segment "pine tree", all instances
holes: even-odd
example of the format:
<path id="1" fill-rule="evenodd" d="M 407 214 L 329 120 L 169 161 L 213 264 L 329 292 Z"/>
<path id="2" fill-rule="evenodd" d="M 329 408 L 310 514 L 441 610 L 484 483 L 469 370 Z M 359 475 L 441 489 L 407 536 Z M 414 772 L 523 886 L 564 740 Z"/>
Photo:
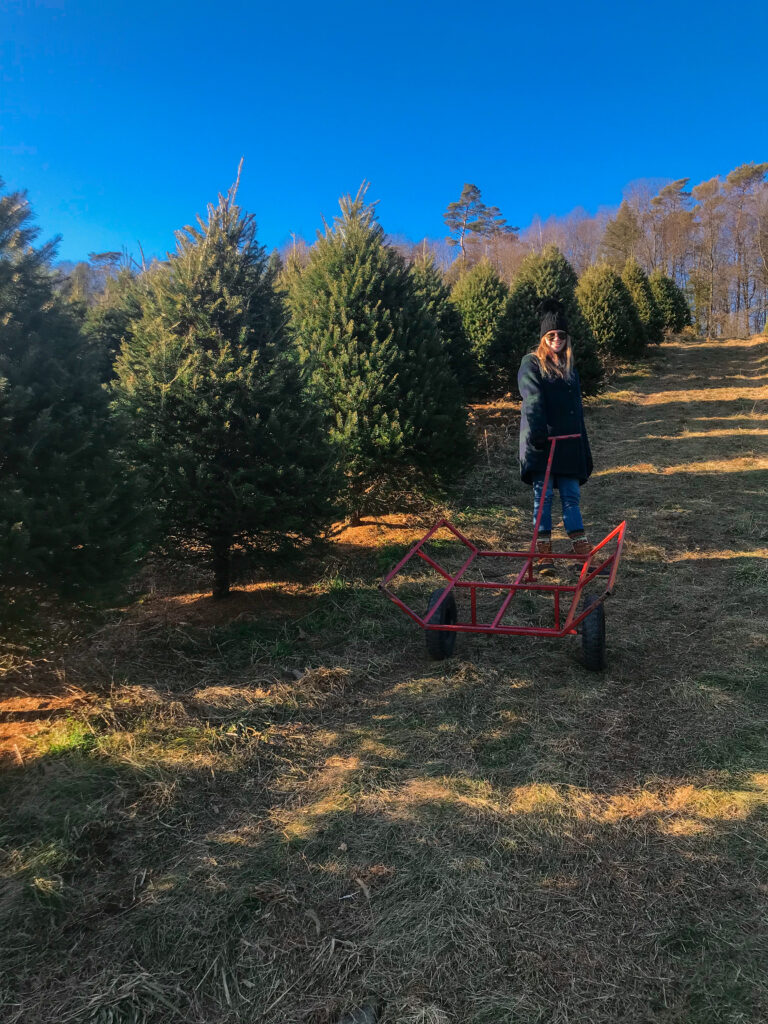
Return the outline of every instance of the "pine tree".
<path id="1" fill-rule="evenodd" d="M 451 294 L 431 254 L 419 255 L 411 265 L 411 272 L 418 297 L 421 303 L 438 325 L 444 350 L 453 373 L 463 393 L 470 393 L 474 369 L 474 365 L 460 312 L 451 300 Z"/>
<path id="2" fill-rule="evenodd" d="M 606 226 L 601 246 L 605 261 L 615 269 L 619 270 L 623 267 L 627 260 L 634 257 L 639 243 L 642 238 L 642 229 L 638 221 L 637 215 L 626 200 L 621 203 L 615 218 L 609 221 Z"/>
<path id="3" fill-rule="evenodd" d="M 135 323 L 140 319 L 142 310 L 141 297 L 144 280 L 129 268 L 125 266 L 113 277 L 107 279 L 104 290 L 86 313 L 83 328 L 84 333 L 91 343 L 100 368 L 100 376 L 105 382 L 111 380 L 114 374 L 114 364 L 123 342 L 131 339 Z"/>
<path id="4" fill-rule="evenodd" d="M 35 248 L 38 233 L 24 192 L 0 194 L 0 468 L 0 579 L 7 593 L 11 587 L 52 586 L 70 595 L 89 596 L 94 588 L 118 586 L 134 564 L 140 549 L 143 520 L 138 512 L 134 479 L 116 454 L 119 438 L 90 348 L 80 331 L 75 316 L 56 289 L 57 279 L 52 268 L 56 241 Z"/>
<path id="5" fill-rule="evenodd" d="M 539 306 L 541 300 L 547 297 L 557 298 L 563 305 L 573 345 L 575 359 L 584 393 L 593 394 L 599 390 L 603 375 L 595 340 L 588 324 L 583 315 L 576 297 L 577 275 L 556 245 L 545 245 L 540 253 L 531 253 L 525 258 L 513 283 L 510 295 L 507 365 L 510 376 L 516 375 L 520 359 L 524 353 L 537 347 L 540 327 Z"/>
<path id="6" fill-rule="evenodd" d="M 622 279 L 629 292 L 638 314 L 648 343 L 659 344 L 663 339 L 663 330 L 664 326 L 662 316 L 653 294 L 648 278 L 643 269 L 635 259 L 631 258 L 627 261 L 622 272 Z"/>
<path id="7" fill-rule="evenodd" d="M 330 435 L 346 480 L 345 505 L 354 523 L 370 506 L 372 490 L 402 483 L 402 474 L 417 470 L 429 477 L 445 477 L 463 461 L 469 449 L 465 408 L 449 360 L 445 358 L 438 322 L 424 304 L 404 259 L 385 240 L 371 204 L 365 204 L 366 185 L 355 196 L 341 199 L 341 214 L 312 247 L 308 266 L 289 275 L 292 328 L 305 361 L 310 366 L 313 396 L 325 414 Z"/>
<path id="8" fill-rule="evenodd" d="M 459 312 L 472 357 L 473 367 L 469 382 L 468 393 L 473 399 L 487 396 L 490 391 L 506 384 L 506 377 L 503 371 L 507 346 L 509 289 L 488 261 L 482 261 L 459 278 L 451 293 L 451 300 Z"/>
<path id="9" fill-rule="evenodd" d="M 657 269 L 649 277 L 649 283 L 663 322 L 663 329 L 677 334 L 692 323 L 690 308 L 683 292 L 672 280 L 661 271 Z"/>
<path id="10" fill-rule="evenodd" d="M 515 236 L 519 228 L 510 226 L 502 215 L 498 207 L 488 206 L 483 202 L 480 189 L 475 184 L 465 183 L 459 199 L 449 204 L 443 216 L 446 226 L 457 237 L 449 236 L 447 240 L 449 245 L 456 246 L 460 248 L 462 269 L 466 266 L 467 248 L 472 241 L 483 239 L 487 240 L 504 236 Z"/>
<path id="11" fill-rule="evenodd" d="M 581 309 L 600 348 L 604 352 L 626 357 L 636 356 L 642 352 L 645 344 L 645 336 L 639 316 L 626 286 L 616 271 L 606 263 L 593 265 L 585 270 L 579 281 L 576 293 Z"/>
<path id="12" fill-rule="evenodd" d="M 536 347 L 539 341 L 540 319 L 539 311 L 542 297 L 538 294 L 534 281 L 529 277 L 515 278 L 510 291 L 508 306 L 508 344 L 504 360 L 510 381 L 516 379 L 517 370 L 524 355 Z"/>
<path id="13" fill-rule="evenodd" d="M 205 545 L 212 555 L 215 598 L 230 593 L 232 545 L 256 552 L 299 542 L 329 520 L 333 481 L 326 469 L 329 460 L 319 415 L 308 403 L 297 356 L 285 337 L 285 310 L 274 286 L 265 251 L 257 242 L 254 218 L 235 205 L 237 183 L 196 224 L 177 232 L 177 249 L 167 263 L 150 271 L 142 299 L 142 315 L 126 340 L 116 364 L 116 403 L 131 419 L 130 447 L 135 461 L 145 465 L 154 485 L 160 517 L 168 536 L 180 542 Z"/>

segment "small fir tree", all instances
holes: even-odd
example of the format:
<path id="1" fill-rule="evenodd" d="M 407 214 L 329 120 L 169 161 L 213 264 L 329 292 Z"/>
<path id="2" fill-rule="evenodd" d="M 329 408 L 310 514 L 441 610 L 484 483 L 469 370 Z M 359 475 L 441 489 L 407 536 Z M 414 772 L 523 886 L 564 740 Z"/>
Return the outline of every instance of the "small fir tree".
<path id="1" fill-rule="evenodd" d="M 90 342 L 100 369 L 100 375 L 105 382 L 111 380 L 114 375 L 114 364 L 123 342 L 132 338 L 134 325 L 140 319 L 142 311 L 142 290 L 145 278 L 136 275 L 129 267 L 124 267 L 113 277 L 107 279 L 104 290 L 92 306 L 88 307 L 83 326 L 83 332 Z"/>
<path id="2" fill-rule="evenodd" d="M 371 493 L 379 487 L 402 486 L 402 474 L 415 469 L 429 477 L 446 477 L 469 453 L 466 413 L 450 362 L 446 357 L 437 320 L 424 304 L 412 274 L 402 257 L 386 243 L 372 205 L 365 203 L 366 185 L 355 196 L 341 199 L 341 214 L 312 247 L 308 264 L 302 269 L 295 268 L 288 277 L 292 327 L 304 360 L 310 368 L 313 397 L 325 414 L 330 437 L 346 480 L 344 504 L 354 523 L 370 507 Z"/>
<path id="3" fill-rule="evenodd" d="M 541 299 L 538 294 L 534 281 L 529 277 L 515 279 L 510 290 L 508 306 L 508 316 L 510 327 L 505 362 L 510 380 L 515 378 L 521 361 L 524 355 L 536 347 L 539 341 Z"/>
<path id="4" fill-rule="evenodd" d="M 563 306 L 572 340 L 575 360 L 584 393 L 593 395 L 600 389 L 603 373 L 594 337 L 576 298 L 577 275 L 570 264 L 556 245 L 545 245 L 540 253 L 531 253 L 525 258 L 511 288 L 509 307 L 510 326 L 507 337 L 508 341 L 506 363 L 510 377 L 515 379 L 522 354 L 538 346 L 540 325 L 539 308 L 542 299 L 549 297 L 557 298 Z"/>
<path id="5" fill-rule="evenodd" d="M 626 286 L 617 272 L 607 263 L 591 265 L 581 276 L 576 292 L 579 304 L 601 351 L 625 357 L 631 357 L 641 354 L 645 344 L 645 336 L 639 316 Z"/>
<path id="6" fill-rule="evenodd" d="M 684 294 L 671 278 L 666 275 L 658 268 L 649 277 L 650 286 L 662 318 L 664 330 L 677 334 L 692 323 L 690 308 Z"/>
<path id="7" fill-rule="evenodd" d="M 509 288 L 488 261 L 482 261 L 459 278 L 451 293 L 451 300 L 459 312 L 472 357 L 473 369 L 469 384 L 469 393 L 472 398 L 482 398 L 506 384 L 505 365 L 505 354 L 507 349 Z"/>
<path id="8" fill-rule="evenodd" d="M 622 272 L 622 279 L 628 290 L 638 314 L 648 343 L 659 344 L 663 339 L 663 319 L 655 298 L 646 273 L 635 259 L 631 258 L 626 263 Z"/>
<path id="9" fill-rule="evenodd" d="M 38 235 L 25 192 L 0 194 L 0 394 L 0 579 L 7 594 L 12 587 L 53 586 L 70 595 L 88 596 L 96 589 L 117 587 L 131 569 L 140 551 L 144 519 L 139 513 L 135 481 L 117 454 L 119 437 L 89 344 L 80 332 L 74 313 L 56 290 L 57 278 L 52 268 L 56 242 L 34 247 Z"/>
<path id="10" fill-rule="evenodd" d="M 235 204 L 237 183 L 196 224 L 177 233 L 177 249 L 166 264 L 151 270 L 142 296 L 142 315 L 125 341 L 116 365 L 116 401 L 131 420 L 130 446 L 136 462 L 146 465 L 156 490 L 159 514 L 169 538 L 207 546 L 212 556 L 215 598 L 229 594 L 233 544 L 254 552 L 297 543 L 330 520 L 333 483 L 319 415 L 308 402 L 297 356 L 286 340 L 284 309 L 263 247 L 257 243 L 254 219 Z"/>
<path id="11" fill-rule="evenodd" d="M 445 355 L 462 392 L 467 394 L 471 391 L 474 368 L 472 356 L 460 313 L 455 304 L 451 301 L 450 292 L 431 254 L 417 256 L 411 267 L 411 272 L 418 297 L 421 303 L 438 325 Z"/>

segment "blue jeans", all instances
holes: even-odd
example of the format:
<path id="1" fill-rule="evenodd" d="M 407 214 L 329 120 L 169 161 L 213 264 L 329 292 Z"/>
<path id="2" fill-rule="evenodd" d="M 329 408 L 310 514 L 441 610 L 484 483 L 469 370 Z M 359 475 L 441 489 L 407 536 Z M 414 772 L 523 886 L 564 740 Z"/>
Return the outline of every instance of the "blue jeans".
<path id="1" fill-rule="evenodd" d="M 573 477 L 559 476 L 554 479 L 554 483 L 559 489 L 564 524 L 567 534 L 583 530 L 583 522 L 580 510 L 580 489 L 578 479 Z M 549 479 L 547 493 L 544 498 L 542 514 L 540 525 L 540 532 L 551 533 L 552 526 L 553 477 Z M 544 474 L 534 477 L 533 487 L 534 499 L 533 519 L 534 527 L 542 497 Z"/>

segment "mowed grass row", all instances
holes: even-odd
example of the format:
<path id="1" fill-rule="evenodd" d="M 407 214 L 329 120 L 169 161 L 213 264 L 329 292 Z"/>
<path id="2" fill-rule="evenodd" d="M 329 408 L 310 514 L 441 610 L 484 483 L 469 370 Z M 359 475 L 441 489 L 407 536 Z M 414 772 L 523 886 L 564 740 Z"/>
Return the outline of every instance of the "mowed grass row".
<path id="1" fill-rule="evenodd" d="M 428 662 L 422 633 L 376 591 L 378 579 L 430 522 L 401 519 L 340 536 L 316 574 L 262 587 L 251 605 L 236 604 L 234 620 L 211 622 L 159 599 L 119 617 L 61 657 L 9 671 L 4 691 L 74 692 L 81 703 L 70 717 L 53 720 L 3 768 L 0 1018 L 4 1022 L 207 1022 L 337 1022 L 357 1008 L 360 1020 L 405 1024 L 577 1022 L 761 1022 L 768 1019 L 768 736 L 766 729 L 768 682 L 768 343 L 671 342 L 615 383 L 587 412 L 597 469 L 582 502 L 593 538 L 627 518 L 627 542 L 617 590 L 607 607 L 609 663 L 604 674 L 588 674 L 578 662 L 578 642 L 460 636 L 452 661 Z M 482 455 L 470 479 L 457 482 L 447 513 L 469 536 L 491 546 L 523 542 L 529 529 L 530 492 L 516 478 L 516 407 L 502 403 L 476 410 Z"/>

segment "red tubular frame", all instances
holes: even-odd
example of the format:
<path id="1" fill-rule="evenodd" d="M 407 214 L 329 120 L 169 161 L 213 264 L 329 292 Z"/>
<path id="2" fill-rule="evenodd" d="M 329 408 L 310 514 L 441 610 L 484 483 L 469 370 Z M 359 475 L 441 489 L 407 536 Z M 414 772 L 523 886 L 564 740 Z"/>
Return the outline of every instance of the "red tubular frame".
<path id="1" fill-rule="evenodd" d="M 384 578 L 379 586 L 386 596 L 423 628 L 444 631 L 551 637 L 560 637 L 577 632 L 577 628 L 596 603 L 602 603 L 612 594 L 623 547 L 626 521 L 622 522 L 585 556 L 572 553 L 557 553 L 547 557 L 583 562 L 577 584 L 566 585 L 535 582 L 534 565 L 541 557 L 535 554 L 543 506 L 540 501 L 531 544 L 527 551 L 505 551 L 481 550 L 443 517 L 425 534 Z M 424 617 L 418 615 L 389 588 L 390 583 L 415 554 L 434 569 L 448 582 L 440 598 Z M 554 598 L 554 625 L 550 627 L 514 626 L 501 624 L 511 602 L 519 590 L 552 593 Z M 456 573 L 452 575 L 421 549 L 443 527 L 469 549 L 469 555 Z M 478 559 L 485 557 L 523 559 L 523 566 L 513 583 L 497 583 L 461 579 L 467 571 Z M 429 621 L 453 589 L 469 589 L 471 621 L 452 624 L 435 624 Z M 477 622 L 476 591 L 484 589 L 506 592 L 492 623 Z M 610 567 L 607 586 L 589 609 L 577 614 L 579 599 L 586 586 L 595 581 L 605 567 Z M 546 492 L 557 441 L 581 436 L 574 434 L 549 437 L 550 447 L 542 493 Z M 614 539 L 617 544 L 612 554 L 600 562 L 595 557 Z M 561 625 L 561 595 L 567 595 L 571 598 L 565 620 Z M 527 574 L 528 582 L 522 582 Z"/>

